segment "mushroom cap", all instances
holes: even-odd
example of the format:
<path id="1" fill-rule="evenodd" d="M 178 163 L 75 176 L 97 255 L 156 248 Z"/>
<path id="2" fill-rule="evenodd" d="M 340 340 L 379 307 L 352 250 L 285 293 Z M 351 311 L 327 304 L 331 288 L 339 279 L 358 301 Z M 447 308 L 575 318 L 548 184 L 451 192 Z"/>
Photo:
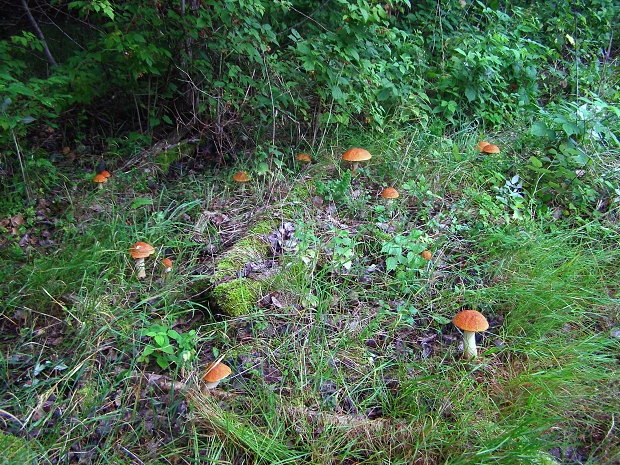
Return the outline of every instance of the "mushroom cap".
<path id="1" fill-rule="evenodd" d="M 424 251 L 420 253 L 421 257 L 428 261 L 432 259 L 432 252 L 428 250 L 424 250 Z"/>
<path id="2" fill-rule="evenodd" d="M 342 155 L 342 159 L 345 161 L 354 162 L 365 161 L 371 159 L 371 154 L 367 150 L 360 148 L 351 148 Z"/>
<path id="3" fill-rule="evenodd" d="M 211 383 L 216 382 L 224 378 L 225 378 L 231 374 L 231 368 L 223 363 L 219 362 L 212 362 L 207 365 L 206 372 L 203 377 L 206 382 Z"/>
<path id="4" fill-rule="evenodd" d="M 136 242 L 129 250 L 129 251 L 133 259 L 145 258 L 149 256 L 155 252 L 155 250 L 150 244 L 143 242 Z"/>
<path id="5" fill-rule="evenodd" d="M 246 171 L 238 171 L 233 177 L 233 179 L 237 182 L 246 182 L 250 181 L 250 179 Z"/>
<path id="6" fill-rule="evenodd" d="M 459 313 L 455 316 L 453 320 L 453 324 L 459 328 L 464 331 L 475 332 L 488 330 L 489 326 L 488 322 L 486 319 L 481 313 L 475 310 L 464 310 Z"/>
<path id="7" fill-rule="evenodd" d="M 394 199 L 399 197 L 399 194 L 397 190 L 391 187 L 387 187 L 389 188 L 384 189 L 381 194 L 382 197 L 388 199 Z"/>
<path id="8" fill-rule="evenodd" d="M 482 141 L 478 143 L 476 147 L 479 151 L 483 151 L 482 150 L 485 146 L 489 145 L 489 143 L 485 141 Z"/>
<path id="9" fill-rule="evenodd" d="M 99 173 L 99 174 L 105 177 L 106 179 L 110 177 L 111 175 L 110 171 L 104 170 Z"/>
<path id="10" fill-rule="evenodd" d="M 162 260 L 162 265 L 167 269 L 171 268 L 173 265 L 173 261 L 167 257 Z"/>
<path id="11" fill-rule="evenodd" d="M 98 183 L 102 183 L 107 182 L 107 178 L 103 175 L 101 173 L 96 175 L 95 175 L 93 179 L 93 182 Z"/>
<path id="12" fill-rule="evenodd" d="M 306 163 L 310 163 L 311 162 L 311 158 L 308 154 L 304 153 L 300 153 L 294 158 L 298 161 Z"/>
<path id="13" fill-rule="evenodd" d="M 481 152 L 494 154 L 496 153 L 500 153 L 500 150 L 498 146 L 493 144 L 488 144 L 481 148 Z"/>

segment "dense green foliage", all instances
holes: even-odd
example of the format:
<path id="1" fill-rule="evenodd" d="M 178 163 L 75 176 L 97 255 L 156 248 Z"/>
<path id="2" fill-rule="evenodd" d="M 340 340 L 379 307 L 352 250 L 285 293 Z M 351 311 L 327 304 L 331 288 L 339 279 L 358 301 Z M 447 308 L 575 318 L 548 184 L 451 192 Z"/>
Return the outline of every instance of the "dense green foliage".
<path id="1" fill-rule="evenodd" d="M 480 2 L 468 2 L 398 1 L 386 4 L 364 1 L 302 2 L 298 3 L 257 0 L 240 2 L 190 1 L 182 12 L 179 2 L 138 0 L 113 3 L 108 0 L 57 2 L 47 8 L 63 13 L 65 20 L 42 28 L 58 67 L 44 66 L 43 44 L 27 23 L 0 42 L 2 105 L 2 146 L 11 146 L 11 131 L 22 133 L 35 123 L 56 125 L 59 117 L 69 110 L 79 127 L 94 110 L 103 114 L 112 138 L 125 131 L 142 131 L 185 125 L 217 135 L 219 131 L 243 130 L 258 141 L 265 130 L 285 129 L 284 133 L 306 132 L 308 123 L 362 124 L 382 129 L 392 121 L 428 121 L 431 114 L 440 114 L 447 125 L 472 120 L 491 125 L 502 124 L 536 111 L 539 107 L 571 95 L 608 101 L 617 98 L 611 76 L 612 22 L 620 8 L 613 0 L 570 2 L 518 2 L 494 9 Z"/>

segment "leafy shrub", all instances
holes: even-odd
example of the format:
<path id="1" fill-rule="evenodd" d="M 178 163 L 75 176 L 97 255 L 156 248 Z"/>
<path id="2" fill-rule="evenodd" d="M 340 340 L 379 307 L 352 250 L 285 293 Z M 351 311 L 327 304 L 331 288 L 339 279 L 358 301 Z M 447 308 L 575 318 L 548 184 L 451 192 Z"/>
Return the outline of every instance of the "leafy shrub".
<path id="1" fill-rule="evenodd" d="M 592 100 L 582 98 L 576 103 L 568 103 L 549 106 L 548 111 L 540 113 L 543 118 L 533 123 L 531 133 L 546 145 L 541 156 L 530 156 L 527 168 L 532 179 L 531 184 L 537 186 L 535 196 L 544 203 L 558 205 L 591 212 L 595 203 L 603 195 L 610 196 L 619 186 L 604 178 L 593 178 L 589 173 L 589 166 L 598 161 L 593 158 L 597 152 L 605 151 L 607 147 L 620 147 L 620 142 L 615 133 L 620 126 L 620 109 L 598 99 Z"/>

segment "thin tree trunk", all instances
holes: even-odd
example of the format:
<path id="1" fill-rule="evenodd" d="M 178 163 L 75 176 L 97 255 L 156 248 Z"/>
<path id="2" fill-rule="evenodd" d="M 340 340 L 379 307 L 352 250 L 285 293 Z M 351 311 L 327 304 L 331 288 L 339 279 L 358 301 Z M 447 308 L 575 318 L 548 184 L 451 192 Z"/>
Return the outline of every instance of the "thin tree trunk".
<path id="1" fill-rule="evenodd" d="M 29 8 L 26 0 L 21 0 L 21 3 L 32 25 L 35 30 L 37 37 L 41 40 L 44 50 L 45 55 L 49 63 L 54 67 L 58 66 L 51 53 L 48 46 L 44 36 Z"/>

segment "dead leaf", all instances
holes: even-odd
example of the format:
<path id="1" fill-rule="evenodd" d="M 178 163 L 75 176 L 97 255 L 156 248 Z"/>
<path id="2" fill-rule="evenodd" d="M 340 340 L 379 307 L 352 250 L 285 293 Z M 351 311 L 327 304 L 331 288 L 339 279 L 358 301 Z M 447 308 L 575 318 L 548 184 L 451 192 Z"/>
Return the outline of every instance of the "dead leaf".
<path id="1" fill-rule="evenodd" d="M 26 222 L 21 214 L 19 214 L 10 218 L 11 223 L 12 225 L 17 227 L 22 225 Z"/>

